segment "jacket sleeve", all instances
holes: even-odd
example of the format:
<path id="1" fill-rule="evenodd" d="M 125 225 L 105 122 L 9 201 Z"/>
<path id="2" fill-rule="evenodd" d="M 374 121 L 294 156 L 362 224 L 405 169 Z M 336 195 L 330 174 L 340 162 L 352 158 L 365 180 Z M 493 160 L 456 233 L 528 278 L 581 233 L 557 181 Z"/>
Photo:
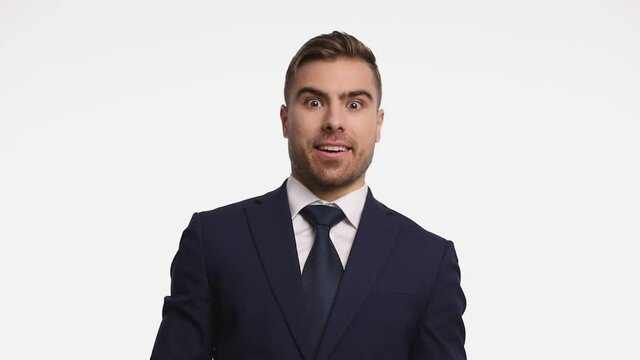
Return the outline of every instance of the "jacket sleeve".
<path id="1" fill-rule="evenodd" d="M 420 322 L 418 340 L 411 357 L 412 360 L 466 360 L 466 355 L 464 347 L 465 337 L 465 329 L 462 316 L 466 306 L 466 300 L 460 285 L 460 271 L 456 254 L 453 243 L 449 241 L 444 251 L 433 290 L 428 304 Z"/>
<path id="2" fill-rule="evenodd" d="M 188 226 L 183 232 L 178 251 L 171 265 L 171 295 L 164 298 L 163 316 L 151 356 L 151 360 L 211 360 L 213 355 L 213 316 L 210 285 L 206 270 L 203 247 L 203 233 L 200 221 L 200 216 L 197 212 L 192 218 Z"/>

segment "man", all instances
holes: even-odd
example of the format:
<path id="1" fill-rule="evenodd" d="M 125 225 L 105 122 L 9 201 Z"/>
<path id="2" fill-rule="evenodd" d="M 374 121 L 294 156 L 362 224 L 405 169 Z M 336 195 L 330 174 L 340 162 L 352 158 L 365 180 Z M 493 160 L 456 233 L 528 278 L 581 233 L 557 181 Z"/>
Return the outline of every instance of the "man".
<path id="1" fill-rule="evenodd" d="M 288 139 L 291 175 L 281 187 L 264 195 L 210 211 L 195 214 L 184 233 L 172 266 L 171 295 L 164 300 L 163 317 L 151 359 L 259 359 L 290 360 L 428 359 L 432 360 L 465 359 L 463 313 L 466 301 L 460 286 L 457 259 L 452 243 L 426 231 L 405 217 L 379 203 L 365 184 L 365 173 L 373 157 L 375 143 L 379 141 L 384 112 L 380 108 L 381 80 L 373 53 L 357 39 L 345 33 L 334 32 L 310 39 L 292 59 L 285 78 L 285 104 L 281 108 L 280 115 L 284 137 Z"/>

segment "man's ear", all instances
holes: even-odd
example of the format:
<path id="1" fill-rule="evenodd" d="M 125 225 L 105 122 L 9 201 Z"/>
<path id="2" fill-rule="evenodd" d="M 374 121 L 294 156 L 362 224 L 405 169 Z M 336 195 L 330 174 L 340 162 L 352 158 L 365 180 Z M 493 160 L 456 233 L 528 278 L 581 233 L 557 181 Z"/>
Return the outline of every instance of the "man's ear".
<path id="1" fill-rule="evenodd" d="M 280 117 L 282 126 L 283 136 L 288 139 L 288 111 L 286 105 L 282 104 L 280 110 Z"/>
<path id="2" fill-rule="evenodd" d="M 379 109 L 377 114 L 376 127 L 376 134 L 375 141 L 376 143 L 380 141 L 381 135 L 381 129 L 384 119 L 384 114 L 385 114 L 383 109 Z"/>

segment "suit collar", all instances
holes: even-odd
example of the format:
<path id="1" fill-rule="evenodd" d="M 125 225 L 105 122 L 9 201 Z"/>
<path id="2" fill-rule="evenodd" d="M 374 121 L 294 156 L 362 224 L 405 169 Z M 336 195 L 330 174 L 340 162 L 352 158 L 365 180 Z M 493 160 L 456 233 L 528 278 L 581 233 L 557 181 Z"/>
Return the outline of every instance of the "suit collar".
<path id="1" fill-rule="evenodd" d="M 269 283 L 278 305 L 291 334 L 294 339 L 303 358 L 308 360 L 312 359 L 311 344 L 306 332 L 302 282 L 294 235 L 288 203 L 285 183 L 280 188 L 255 200 L 255 206 L 246 208 L 246 214 L 251 232 Z"/>
<path id="2" fill-rule="evenodd" d="M 303 358 L 309 360 L 313 359 L 310 340 L 306 332 L 302 282 L 285 182 L 280 188 L 255 200 L 255 206 L 251 206 L 246 209 L 246 214 L 256 247 L 272 290 L 283 316 Z M 322 360 L 328 358 L 352 320 L 361 304 L 366 298 L 395 242 L 398 230 L 389 217 L 394 213 L 377 201 L 369 190 L 367 194 L 358 229 L 342 280 L 338 289 L 324 335 L 317 353 L 316 359 Z"/>
<path id="3" fill-rule="evenodd" d="M 390 218 L 393 212 L 377 201 L 369 190 L 358 229 L 342 280 L 338 289 L 324 335 L 321 341 L 317 356 L 317 360 L 323 360 L 328 358 L 354 317 L 360 306 L 369 293 L 391 250 L 394 247 L 399 229 Z"/>

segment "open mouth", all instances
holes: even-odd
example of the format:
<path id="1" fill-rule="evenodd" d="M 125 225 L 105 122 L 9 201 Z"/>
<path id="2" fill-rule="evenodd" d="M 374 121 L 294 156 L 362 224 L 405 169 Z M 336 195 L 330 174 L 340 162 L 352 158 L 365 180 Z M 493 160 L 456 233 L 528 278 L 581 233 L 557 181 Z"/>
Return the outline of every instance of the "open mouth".
<path id="1" fill-rule="evenodd" d="M 346 146 L 328 145 L 322 145 L 317 147 L 318 150 L 329 153 L 337 153 L 346 152 L 350 150 L 350 148 Z"/>

